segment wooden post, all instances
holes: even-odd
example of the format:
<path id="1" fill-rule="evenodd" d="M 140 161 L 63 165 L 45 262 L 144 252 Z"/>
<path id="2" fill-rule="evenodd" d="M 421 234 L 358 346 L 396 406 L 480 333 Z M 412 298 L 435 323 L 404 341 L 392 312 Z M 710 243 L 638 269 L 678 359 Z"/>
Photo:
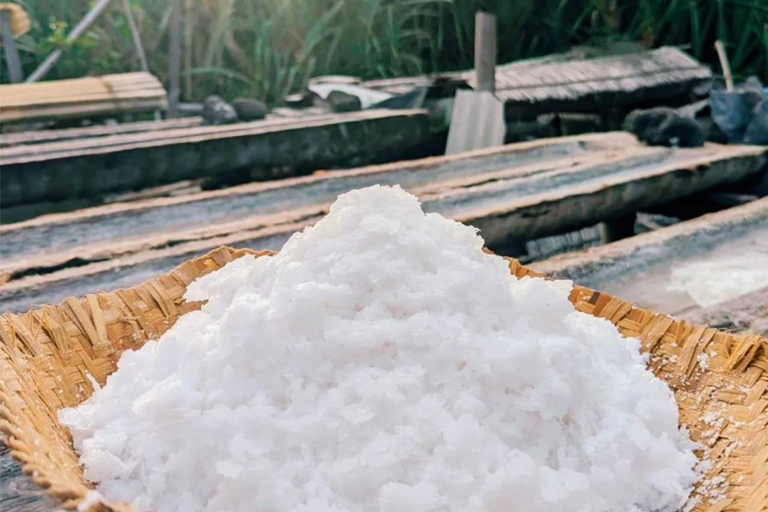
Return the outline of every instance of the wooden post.
<path id="1" fill-rule="evenodd" d="M 149 70 L 147 61 L 140 36 L 131 8 L 129 0 L 122 0 L 124 14 L 127 19 L 137 55 L 142 71 L 147 72 Z"/>
<path id="2" fill-rule="evenodd" d="M 731 92 L 734 88 L 734 84 L 730 67 L 727 55 L 722 40 L 717 40 L 715 44 L 715 48 L 718 54 L 722 69 L 724 77 L 726 87 L 726 91 Z"/>
<path id="3" fill-rule="evenodd" d="M 169 117 L 175 117 L 178 113 L 178 107 L 180 92 L 179 85 L 181 61 L 181 15 L 182 5 L 180 0 L 173 0 L 173 8 L 170 21 L 169 54 L 169 108 L 168 113 Z"/>
<path id="4" fill-rule="evenodd" d="M 497 47 L 496 26 L 496 17 L 491 14 L 483 12 L 476 13 L 475 32 L 475 69 L 476 91 L 495 93 L 495 74 Z"/>
<path id="5" fill-rule="evenodd" d="M 99 0 L 93 7 L 68 35 L 66 39 L 67 43 L 72 43 L 92 24 L 108 5 L 111 0 Z M 27 83 L 32 83 L 37 81 L 44 77 L 61 57 L 63 53 L 63 49 L 59 48 L 51 53 L 26 80 Z"/>
<path id="6" fill-rule="evenodd" d="M 23 81 L 23 74 L 14 35 L 12 30 L 11 17 L 11 12 L 7 10 L 0 10 L 0 34 L 5 51 L 5 58 L 9 71 L 11 83 L 18 83 Z"/>
<path id="7" fill-rule="evenodd" d="M 193 96 L 192 74 L 189 72 L 192 68 L 192 57 L 193 53 L 192 48 L 193 14 L 194 13 L 193 0 L 185 0 L 184 19 L 184 43 L 183 47 L 184 67 L 185 74 L 184 79 L 184 91 L 186 101 L 190 101 Z"/>

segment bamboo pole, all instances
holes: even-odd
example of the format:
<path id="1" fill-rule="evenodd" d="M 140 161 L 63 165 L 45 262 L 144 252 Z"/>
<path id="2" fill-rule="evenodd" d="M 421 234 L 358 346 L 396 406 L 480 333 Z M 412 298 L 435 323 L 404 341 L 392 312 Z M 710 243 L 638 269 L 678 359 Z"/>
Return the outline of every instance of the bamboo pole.
<path id="1" fill-rule="evenodd" d="M 133 16 L 129 0 L 122 0 L 123 10 L 129 25 L 130 30 L 137 55 L 142 71 L 148 72 L 149 68 L 137 25 Z"/>
<path id="2" fill-rule="evenodd" d="M 192 57 L 193 53 L 192 48 L 193 40 L 192 36 L 193 26 L 193 17 L 194 11 L 193 0 L 185 0 L 184 25 L 184 42 L 183 51 L 185 76 L 184 77 L 184 88 L 185 98 L 188 102 L 193 96 L 193 90 L 192 75 L 190 71 L 192 68 Z"/>
<path id="3" fill-rule="evenodd" d="M 81 21 L 75 27 L 67 36 L 66 43 L 73 43 L 93 23 L 109 4 L 111 0 L 98 0 L 97 2 Z M 27 83 L 32 83 L 37 81 L 44 77 L 53 67 L 63 54 L 64 49 L 60 48 L 53 51 L 26 80 Z"/>
<path id="4" fill-rule="evenodd" d="M 729 92 L 733 91 L 734 87 L 734 84 L 730 67 L 726 51 L 725 50 L 723 42 L 720 40 L 716 40 L 715 46 L 722 68 L 725 81 L 726 89 Z"/>
<path id="5" fill-rule="evenodd" d="M 495 93 L 495 78 L 496 56 L 497 41 L 496 32 L 496 17 L 491 14 L 483 12 L 476 13 L 475 34 L 475 71 L 477 91 Z"/>
<path id="6" fill-rule="evenodd" d="M 168 107 L 168 113 L 169 117 L 175 117 L 178 113 L 178 107 L 180 92 L 180 86 L 179 79 L 182 56 L 181 53 L 181 16 L 182 4 L 180 0 L 173 0 L 173 9 L 170 21 L 169 56 L 169 84 Z"/>
<path id="7" fill-rule="evenodd" d="M 0 10 L 0 33 L 5 51 L 5 57 L 9 72 L 11 83 L 18 83 L 23 81 L 23 74 L 11 22 L 11 12 L 7 10 Z"/>

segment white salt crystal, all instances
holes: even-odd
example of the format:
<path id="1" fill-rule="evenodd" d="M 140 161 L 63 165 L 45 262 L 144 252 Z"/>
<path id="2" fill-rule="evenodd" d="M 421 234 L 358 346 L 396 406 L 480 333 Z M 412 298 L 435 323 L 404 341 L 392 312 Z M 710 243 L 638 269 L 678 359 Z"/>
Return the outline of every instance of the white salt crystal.
<path id="1" fill-rule="evenodd" d="M 682 505 L 696 478 L 691 441 L 678 428 L 676 401 L 667 386 L 646 370 L 637 340 L 623 339 L 611 323 L 575 311 L 567 298 L 571 283 L 512 277 L 505 260 L 482 252 L 483 241 L 473 229 L 421 210 L 417 199 L 399 189 L 376 187 L 341 195 L 325 219 L 293 237 L 276 257 L 244 257 L 190 285 L 187 299 L 209 301 L 200 311 L 187 314 L 159 340 L 122 356 L 117 372 L 80 407 L 60 412 L 61 422 L 70 427 L 88 476 L 109 500 L 132 502 L 137 509 L 157 512 L 238 511 L 364 512 L 371 511 L 615 511 L 664 510 Z"/>

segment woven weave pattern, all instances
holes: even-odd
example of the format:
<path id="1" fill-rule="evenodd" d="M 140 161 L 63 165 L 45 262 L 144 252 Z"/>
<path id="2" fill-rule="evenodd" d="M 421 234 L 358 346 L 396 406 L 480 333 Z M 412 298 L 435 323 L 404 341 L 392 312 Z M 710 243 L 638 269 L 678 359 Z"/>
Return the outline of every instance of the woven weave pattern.
<path id="1" fill-rule="evenodd" d="M 57 421 L 56 410 L 81 403 L 93 391 L 90 375 L 103 385 L 124 350 L 135 349 L 166 331 L 183 314 L 199 307 L 199 303 L 186 303 L 181 299 L 188 284 L 247 252 L 224 247 L 181 265 L 168 274 L 129 289 L 68 299 L 58 306 L 49 306 L 22 315 L 6 314 L 0 317 L 0 427 L 14 456 L 23 463 L 24 471 L 67 508 L 75 508 L 93 485 L 85 480 L 68 432 Z M 701 512 L 737 511 L 760 512 L 768 509 L 768 341 L 758 336 L 740 336 L 685 324 L 641 309 L 603 293 L 576 286 L 570 298 L 578 310 L 608 319 L 625 335 L 641 338 L 644 351 L 650 352 L 650 367 L 675 390 L 681 422 L 689 428 L 693 439 L 708 446 L 704 454 L 713 464 L 704 480 L 725 491 L 724 497 L 716 493 L 714 500 L 705 496 L 694 510 Z M 128 505 L 101 503 L 90 511 L 133 512 Z M 536 274 L 512 259 L 509 268 L 519 277 Z"/>

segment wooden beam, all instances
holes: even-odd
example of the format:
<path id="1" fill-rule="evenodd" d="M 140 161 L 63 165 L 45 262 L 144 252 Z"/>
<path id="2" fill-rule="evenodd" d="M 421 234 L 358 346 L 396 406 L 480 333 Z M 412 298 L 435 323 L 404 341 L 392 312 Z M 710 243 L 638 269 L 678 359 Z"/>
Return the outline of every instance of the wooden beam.
<path id="1" fill-rule="evenodd" d="M 16 146 L 38 144 L 45 144 L 53 142 L 120 135 L 135 133 L 142 133 L 201 126 L 203 122 L 202 117 L 186 117 L 172 120 L 145 121 L 107 125 L 97 125 L 85 127 L 30 131 L 13 133 L 3 133 L 0 139 L 0 148 L 7 148 Z"/>
<path id="2" fill-rule="evenodd" d="M 720 156 L 721 150 L 699 158 L 685 158 L 642 172 L 620 172 L 611 176 L 609 169 L 619 167 L 614 161 L 604 165 L 606 174 L 591 173 L 594 177 L 568 185 L 568 172 L 562 170 L 538 175 L 530 168 L 528 176 L 498 181 L 506 184 L 500 187 L 491 180 L 483 179 L 470 186 L 462 179 L 413 190 L 420 198 L 426 211 L 434 211 L 479 228 L 489 247 L 505 245 L 511 240 L 523 240 L 571 230 L 598 222 L 601 215 L 618 216 L 627 208 L 636 209 L 645 204 L 674 199 L 678 194 L 687 195 L 691 190 L 709 186 L 724 179 L 735 179 L 754 170 L 762 154 Z M 242 218 L 225 223 L 214 222 L 185 230 L 170 229 L 141 239 L 126 240 L 119 244 L 106 238 L 101 246 L 81 247 L 72 253 L 72 262 L 76 255 L 85 266 L 69 268 L 59 262 L 37 263 L 39 269 L 24 270 L 42 259 L 28 259 L 11 271 L 10 282 L 0 288 L 0 299 L 11 310 L 22 311 L 34 303 L 54 303 L 69 295 L 82 294 L 94 288 L 105 288 L 135 284 L 153 273 L 159 273 L 192 256 L 222 245 L 260 249 L 278 249 L 292 233 L 316 222 L 328 210 L 326 203 L 299 209 L 286 208 L 281 212 Z M 72 230 L 89 231 L 92 227 L 83 223 L 70 225 Z M 50 267 L 54 272 L 37 276 L 29 274 Z M 217 199 L 220 205 L 227 204 L 228 198 L 224 194 Z M 552 188 L 543 185 L 561 182 L 563 186 Z M 292 189 L 283 201 L 300 191 Z M 6 231 L 3 235 L 4 240 L 14 241 Z M 587 169 L 582 169 L 582 179 L 590 174 Z M 686 170 L 692 167 L 702 169 L 697 173 Z M 532 186 L 537 178 L 540 182 L 538 186 Z M 169 219 L 176 215 L 166 211 Z"/>
<path id="3" fill-rule="evenodd" d="M 557 278 L 570 279 L 586 286 L 599 285 L 625 274 L 632 268 L 647 270 L 659 264 L 667 265 L 678 260 L 684 255 L 699 251 L 705 252 L 756 230 L 768 231 L 768 197 L 744 205 L 708 214 L 663 228 L 640 234 L 624 240 L 574 253 L 560 255 L 534 263 L 530 266 L 537 271 Z"/>
<path id="4" fill-rule="evenodd" d="M 731 92 L 734 88 L 734 84 L 733 80 L 730 66 L 726 51 L 723 43 L 721 40 L 717 40 L 715 44 L 715 49 L 716 49 L 723 73 L 725 83 L 726 87 L 726 91 Z"/>
<path id="5" fill-rule="evenodd" d="M 412 111 L 366 111 L 315 120 L 311 118 L 281 122 L 264 121 L 219 127 L 202 127 L 90 139 L 81 143 L 74 141 L 4 149 L 0 158 L 2 169 L 0 192 L 4 206 L 51 200 L 61 200 L 150 187 L 182 180 L 221 175 L 229 171 L 247 168 L 267 180 L 276 168 L 289 167 L 299 173 L 305 167 L 314 168 L 369 163 L 384 159 L 391 159 L 417 149 L 431 137 L 426 112 Z"/>
<path id="6" fill-rule="evenodd" d="M 7 10 L 0 10 L 0 37 L 4 50 L 6 63 L 9 71 L 9 78 L 12 83 L 18 83 L 23 81 L 23 73 L 16 43 L 11 24 L 11 12 Z"/>
<path id="7" fill-rule="evenodd" d="M 29 259 L 36 253 L 50 253 L 53 247 L 63 258 L 70 250 L 111 241 L 117 231 L 124 237 L 135 238 L 170 231 L 179 232 L 204 224 L 209 225 L 241 220 L 245 217 L 302 208 L 315 204 L 330 204 L 339 193 L 376 184 L 390 185 L 399 184 L 409 190 L 444 190 L 481 183 L 492 183 L 538 177 L 540 182 L 555 173 L 568 172 L 574 180 L 581 171 L 595 174 L 596 165 L 611 170 L 622 166 L 647 164 L 663 159 L 665 149 L 641 147 L 630 134 L 618 133 L 539 140 L 455 155 L 378 165 L 269 182 L 254 183 L 220 190 L 205 192 L 188 197 L 105 206 L 29 220 L 20 224 L 0 226 L 0 259 L 8 263 L 17 259 Z"/>

